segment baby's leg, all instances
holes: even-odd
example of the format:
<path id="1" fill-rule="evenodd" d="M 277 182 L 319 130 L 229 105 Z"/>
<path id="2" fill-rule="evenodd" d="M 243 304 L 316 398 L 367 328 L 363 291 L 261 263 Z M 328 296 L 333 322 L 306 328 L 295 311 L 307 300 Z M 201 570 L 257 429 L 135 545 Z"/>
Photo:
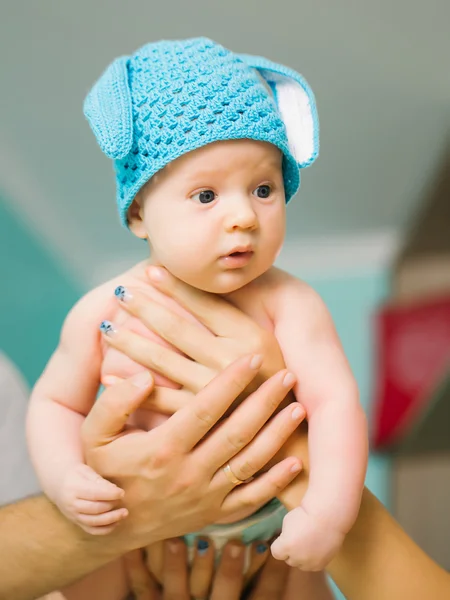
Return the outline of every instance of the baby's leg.
<path id="1" fill-rule="evenodd" d="M 129 593 L 129 589 L 124 566 L 122 559 L 118 559 L 87 576 L 78 582 L 64 588 L 60 591 L 51 593 L 40 600 L 126 600 Z"/>
<path id="2" fill-rule="evenodd" d="M 305 600 L 336 600 L 327 582 L 325 572 L 304 572 L 292 567 L 289 572 L 287 588 L 284 594 L 283 600 L 299 600 L 299 598 L 305 598 Z"/>

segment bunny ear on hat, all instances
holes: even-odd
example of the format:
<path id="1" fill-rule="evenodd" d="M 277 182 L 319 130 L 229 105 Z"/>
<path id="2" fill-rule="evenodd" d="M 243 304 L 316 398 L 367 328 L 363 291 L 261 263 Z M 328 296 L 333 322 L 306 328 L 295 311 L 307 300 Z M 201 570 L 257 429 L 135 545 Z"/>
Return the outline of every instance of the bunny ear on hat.
<path id="1" fill-rule="evenodd" d="M 319 124 L 314 94 L 305 79 L 295 71 L 287 67 L 270 61 L 262 57 L 242 54 L 238 57 L 251 67 L 256 69 L 272 90 L 280 114 L 285 125 L 290 151 L 297 161 L 299 168 L 307 167 L 315 161 L 319 153 Z"/>
<path id="2" fill-rule="evenodd" d="M 133 138 L 132 102 L 128 79 L 128 71 L 127 67 L 128 57 L 119 57 L 106 70 L 94 86 L 86 98 L 83 107 L 84 113 L 103 152 L 111 159 L 120 159 L 125 157 L 131 150 Z"/>

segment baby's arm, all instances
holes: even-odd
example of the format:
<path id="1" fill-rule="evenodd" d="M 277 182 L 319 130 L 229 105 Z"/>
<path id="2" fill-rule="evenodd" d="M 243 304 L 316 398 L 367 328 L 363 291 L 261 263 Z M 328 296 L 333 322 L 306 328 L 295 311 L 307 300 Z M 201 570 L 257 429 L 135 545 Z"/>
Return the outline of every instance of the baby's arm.
<path id="1" fill-rule="evenodd" d="M 307 285 L 297 280 L 288 278 L 277 291 L 275 305 L 275 332 L 284 356 L 286 365 L 297 377 L 295 392 L 297 399 L 306 408 L 309 430 L 310 477 L 308 489 L 300 506 L 289 513 L 284 521 L 282 534 L 272 547 L 275 557 L 307 570 L 316 570 L 324 567 L 336 552 L 357 517 L 363 488 L 367 464 L 368 449 L 366 417 L 360 404 L 357 387 L 328 311 L 319 296 Z"/>
<path id="2" fill-rule="evenodd" d="M 111 529 L 110 525 L 127 515 L 125 509 L 117 509 L 117 503 L 123 493 L 118 487 L 102 478 L 85 464 L 81 447 L 80 428 L 95 399 L 98 390 L 101 359 L 98 328 L 101 312 L 105 310 L 102 291 L 96 290 L 83 298 L 72 310 L 65 321 L 58 346 L 33 390 L 27 416 L 27 438 L 31 457 L 43 490 L 65 515 L 91 533 L 107 533 Z"/>

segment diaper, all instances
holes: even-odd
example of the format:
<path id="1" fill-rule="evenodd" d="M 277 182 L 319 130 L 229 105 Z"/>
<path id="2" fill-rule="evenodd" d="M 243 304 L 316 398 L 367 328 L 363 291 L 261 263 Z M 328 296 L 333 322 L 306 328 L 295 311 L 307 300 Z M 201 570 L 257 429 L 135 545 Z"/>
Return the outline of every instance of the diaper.
<path id="1" fill-rule="evenodd" d="M 200 537 L 208 537 L 214 545 L 217 560 L 219 559 L 223 548 L 228 541 L 233 540 L 240 540 L 246 547 L 246 563 L 245 570 L 247 569 L 250 557 L 250 545 L 256 541 L 267 541 L 274 537 L 281 529 L 283 519 L 287 512 L 285 508 L 277 499 L 273 499 L 257 511 L 248 517 L 237 522 L 228 524 L 214 524 L 199 531 L 184 536 L 188 548 L 190 561 L 194 556 L 196 540 Z"/>

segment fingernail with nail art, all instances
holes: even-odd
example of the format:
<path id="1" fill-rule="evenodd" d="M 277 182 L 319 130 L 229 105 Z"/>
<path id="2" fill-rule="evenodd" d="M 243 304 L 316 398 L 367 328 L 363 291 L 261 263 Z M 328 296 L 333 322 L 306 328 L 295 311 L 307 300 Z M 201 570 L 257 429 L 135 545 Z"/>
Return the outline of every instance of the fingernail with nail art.
<path id="1" fill-rule="evenodd" d="M 123 302 L 125 302 L 131 299 L 133 297 L 132 296 L 126 287 L 120 285 L 116 287 L 114 291 L 114 296 L 115 294 L 116 298 Z"/>
<path id="2" fill-rule="evenodd" d="M 199 555 L 205 555 L 209 548 L 209 544 L 207 540 L 201 539 L 197 541 L 197 550 Z"/>
<path id="3" fill-rule="evenodd" d="M 116 329 L 114 327 L 113 323 L 107 320 L 104 321 L 103 320 L 99 327 L 100 331 L 107 336 L 112 336 L 116 333 Z"/>

